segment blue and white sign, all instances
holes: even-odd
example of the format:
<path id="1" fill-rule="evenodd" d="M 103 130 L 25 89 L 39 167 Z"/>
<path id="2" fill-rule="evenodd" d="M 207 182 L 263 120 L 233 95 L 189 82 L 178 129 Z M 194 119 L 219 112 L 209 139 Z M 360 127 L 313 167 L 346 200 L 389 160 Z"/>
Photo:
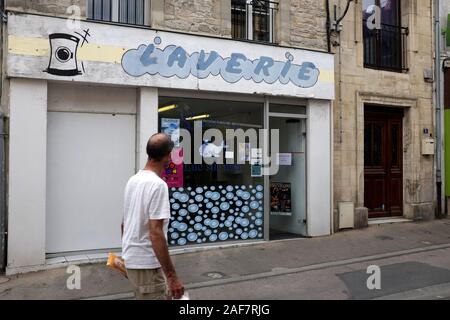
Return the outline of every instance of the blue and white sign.
<path id="1" fill-rule="evenodd" d="M 284 85 L 290 82 L 301 88 L 312 88 L 318 82 L 320 71 L 312 61 L 301 61 L 299 65 L 294 63 L 294 56 L 286 50 L 285 61 L 277 61 L 269 56 L 261 56 L 254 60 L 239 52 L 234 52 L 228 57 L 223 57 L 216 51 L 206 52 L 205 48 L 197 52 L 189 53 L 183 46 L 169 45 L 162 49 L 155 47 L 163 42 L 160 37 L 156 37 L 153 43 L 140 45 L 137 49 L 132 49 L 123 54 L 122 65 L 125 72 L 134 77 L 139 77 L 145 75 L 159 75 L 166 78 L 177 77 L 181 79 L 186 79 L 191 76 L 201 79 L 220 76 L 226 83 L 235 83 L 245 80 L 257 83 L 264 82 L 271 85 L 277 82 Z"/>
<path id="2" fill-rule="evenodd" d="M 159 31 L 148 29 L 134 29 L 80 20 L 80 36 L 67 26 L 65 19 L 27 15 L 8 15 L 8 76 L 53 80 L 121 85 L 196 90 L 250 94 L 258 94 L 334 100 L 334 56 L 328 53 L 220 38 Z M 64 37 L 78 40 L 79 45 L 70 52 L 61 52 L 61 57 L 77 57 L 75 61 L 70 60 L 52 72 L 45 72 L 49 67 L 49 61 L 54 61 L 50 39 L 56 32 Z M 64 71 L 69 67 L 74 70 L 76 64 L 77 72 L 72 75 Z"/>

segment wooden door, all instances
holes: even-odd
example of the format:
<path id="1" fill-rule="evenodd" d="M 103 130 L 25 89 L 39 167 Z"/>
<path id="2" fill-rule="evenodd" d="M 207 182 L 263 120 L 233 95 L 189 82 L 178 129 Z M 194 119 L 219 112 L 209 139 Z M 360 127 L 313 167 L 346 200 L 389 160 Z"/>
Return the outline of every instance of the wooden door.
<path id="1" fill-rule="evenodd" d="M 369 210 L 369 218 L 394 217 L 403 215 L 403 138 L 402 122 L 403 116 L 403 110 L 401 109 L 374 107 L 367 107 L 365 111 L 364 149 L 365 177 L 365 205 Z"/>

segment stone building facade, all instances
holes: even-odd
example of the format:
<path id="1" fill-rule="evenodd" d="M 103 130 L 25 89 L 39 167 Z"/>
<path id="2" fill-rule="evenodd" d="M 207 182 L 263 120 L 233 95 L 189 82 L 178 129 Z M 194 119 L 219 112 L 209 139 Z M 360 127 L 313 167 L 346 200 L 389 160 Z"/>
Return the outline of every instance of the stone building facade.
<path id="1" fill-rule="evenodd" d="M 409 219 L 426 220 L 434 218 L 435 214 L 436 195 L 434 155 L 425 155 L 422 149 L 422 141 L 434 134 L 433 81 L 434 60 L 433 19 L 432 1 L 405 1 L 385 1 L 392 9 L 396 3 L 399 16 L 396 21 L 405 36 L 394 36 L 397 42 L 404 42 L 398 48 L 401 52 L 404 65 L 398 70 L 387 70 L 386 66 L 368 66 L 367 48 L 369 44 L 363 33 L 363 12 L 373 12 L 365 6 L 363 1 L 353 2 L 350 6 L 346 16 L 342 22 L 341 32 L 332 34 L 335 45 L 333 50 L 336 54 L 336 97 L 334 105 L 334 174 L 335 206 L 340 202 L 352 202 L 356 209 L 356 219 L 364 226 L 367 214 L 367 206 L 365 198 L 373 196 L 376 189 L 385 194 L 377 196 L 385 200 L 392 193 L 402 193 L 396 197 L 400 199 L 398 212 L 393 214 L 386 208 L 368 208 L 374 211 L 384 211 L 386 216 L 402 216 Z M 369 178 L 367 171 L 374 170 L 365 163 L 365 152 L 370 152 L 365 145 L 367 141 L 367 119 L 365 112 L 369 106 L 386 107 L 385 111 L 400 111 L 403 135 L 401 141 L 403 164 L 399 169 L 399 181 L 395 187 L 389 187 L 383 175 L 379 176 L 380 182 L 377 186 L 367 186 Z M 346 1 L 335 1 L 339 11 L 344 12 Z M 365 195 L 365 187 L 370 189 L 371 193 Z"/>
<path id="2" fill-rule="evenodd" d="M 155 29 L 167 30 L 229 38 L 232 38 L 231 5 L 232 1 L 226 0 L 201 0 L 197 1 L 181 0 L 146 0 L 148 20 L 148 25 Z M 280 0 L 275 20 L 276 30 L 275 43 L 281 45 L 318 50 L 326 50 L 326 14 L 324 1 L 304 0 Z M 81 19 L 86 19 L 88 13 L 86 0 L 66 0 L 62 1 L 48 0 L 29 1 L 25 0 L 5 0 L 6 10 L 43 14 L 64 17 L 71 17 L 74 12 L 67 12 L 68 7 L 75 5 L 80 8 Z"/>
<path id="3" fill-rule="evenodd" d="M 332 22 L 345 12 L 347 0 L 281 0 L 273 2 L 222 0 L 131 0 L 134 5 L 145 3 L 142 17 L 127 15 L 122 22 L 121 8 L 95 7 L 96 1 L 75 0 L 55 1 L 6 0 L 3 49 L 4 58 L 3 73 L 2 106 L 9 128 L 7 172 L 8 236 L 7 273 L 13 273 L 39 269 L 73 260 L 74 255 L 84 261 L 96 261 L 106 248 L 118 248 L 116 235 L 105 235 L 104 242 L 88 235 L 72 216 L 80 212 L 92 234 L 104 228 L 114 229 L 116 221 L 111 217 L 110 226 L 84 214 L 83 208 L 73 208 L 75 204 L 91 203 L 90 194 L 83 200 L 67 199 L 57 192 L 67 187 L 57 174 L 65 144 L 58 143 L 58 134 L 77 137 L 76 133 L 66 129 L 68 122 L 93 129 L 92 140 L 104 138 L 99 130 L 113 134 L 122 129 L 130 135 L 117 137 L 123 151 L 136 141 L 135 159 L 118 159 L 124 178 L 145 164 L 144 145 L 148 136 L 161 129 L 161 113 L 167 111 L 174 119 L 178 105 L 193 105 L 204 113 L 206 102 L 214 100 L 219 105 L 225 101 L 241 104 L 256 115 L 236 119 L 251 122 L 261 116 L 261 128 L 298 126 L 298 140 L 284 146 L 294 159 L 292 170 L 281 178 L 300 190 L 291 195 L 293 202 L 301 203 L 293 213 L 273 214 L 268 176 L 250 184 L 254 176 L 235 175 L 229 179 L 243 178 L 256 194 L 250 206 L 255 205 L 253 220 L 260 222 L 260 227 L 247 231 L 250 218 L 242 217 L 242 227 L 230 225 L 233 233 L 208 234 L 207 225 L 199 229 L 204 235 L 171 231 L 171 244 L 183 247 L 187 240 L 194 243 L 251 239 L 272 240 L 272 226 L 280 231 L 305 236 L 324 236 L 348 227 L 366 227 L 369 217 L 402 217 L 419 220 L 433 218 L 435 202 L 434 156 L 422 154 L 422 140 L 433 133 L 433 85 L 429 75 L 433 70 L 432 1 L 401 0 L 397 30 L 406 44 L 400 48 L 400 70 L 381 70 L 378 65 L 366 66 L 367 44 L 363 30 L 363 1 L 351 2 L 341 24 L 337 26 Z M 164 77 L 146 72 L 152 60 L 143 56 L 155 48 L 143 43 L 152 41 L 156 47 L 168 39 L 185 49 L 180 54 L 217 51 L 222 59 L 238 53 L 259 62 L 260 74 L 276 63 L 294 64 L 308 58 L 318 71 L 316 82 L 302 87 L 279 81 L 262 81 L 258 78 L 233 83 L 217 76 L 202 79 L 193 77 Z M 71 69 L 54 70 L 73 58 L 65 49 L 48 66 L 48 55 L 53 53 L 48 39 L 55 41 L 78 41 L 79 59 Z M 382 156 L 392 162 L 392 124 L 396 125 L 397 168 L 390 167 L 387 177 L 380 165 L 368 167 L 364 160 L 375 162 Z M 95 193 L 103 187 L 120 196 L 122 180 L 88 189 Z M 79 14 L 81 28 L 75 35 L 65 23 Z M 147 49 L 138 62 L 132 60 L 127 66 L 125 56 L 142 48 Z M 120 211 L 119 203 L 113 203 L 107 208 L 94 201 L 97 211 Z M 179 189 L 174 188 L 173 205 L 181 208 Z M 184 217 L 175 209 L 177 228 L 184 224 Z M 270 118 L 289 117 L 285 126 Z M 208 180 L 196 189 L 222 187 L 208 185 Z M 393 215 L 391 193 L 397 196 Z M 106 173 L 97 181 L 110 181 Z M 110 199 L 115 197 L 101 194 L 98 199 Z M 94 175 L 103 170 L 85 169 Z M 246 14 L 244 10 L 256 10 L 256 15 Z M 257 206 L 258 193 L 265 198 Z M 266 21 L 264 26 L 256 25 L 255 21 Z M 371 141 L 371 150 L 366 150 L 367 141 Z M 301 77 L 310 80 L 308 71 Z M 114 116 L 120 123 L 104 116 Z M 95 36 L 86 40 L 87 32 Z M 367 186 L 366 181 L 379 181 Z M 378 170 L 378 177 L 369 176 Z M 58 214 L 67 214 L 62 221 Z M 376 123 L 382 123 L 378 133 Z M 31 134 L 35 141 L 25 138 Z M 124 0 L 110 0 L 117 4 Z M 374 154 L 382 148 L 383 154 Z M 216 181 L 221 173 L 213 175 Z M 30 202 L 21 201 L 29 196 Z"/>

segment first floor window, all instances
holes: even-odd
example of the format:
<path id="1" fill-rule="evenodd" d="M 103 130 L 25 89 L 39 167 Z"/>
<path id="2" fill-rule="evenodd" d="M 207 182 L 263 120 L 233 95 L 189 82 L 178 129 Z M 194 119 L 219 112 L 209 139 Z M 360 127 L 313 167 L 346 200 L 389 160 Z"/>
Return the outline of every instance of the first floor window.
<path id="1" fill-rule="evenodd" d="M 260 0 L 232 0 L 231 12 L 232 18 L 232 38 L 250 40 L 265 42 L 274 42 L 274 29 L 275 13 L 278 9 L 278 3 L 272 1 Z"/>
<path id="2" fill-rule="evenodd" d="M 363 0 L 363 27 L 364 49 L 364 63 L 366 67 L 384 70 L 395 71 L 406 71 L 406 42 L 408 34 L 408 29 L 401 26 L 400 0 Z M 371 23 L 376 12 L 381 13 L 381 20 L 377 21 L 377 25 Z"/>
<path id="3" fill-rule="evenodd" d="M 96 20 L 114 22 L 136 25 L 145 25 L 145 13 L 148 9 L 148 0 L 88 0 L 88 18 L 92 20 Z"/>

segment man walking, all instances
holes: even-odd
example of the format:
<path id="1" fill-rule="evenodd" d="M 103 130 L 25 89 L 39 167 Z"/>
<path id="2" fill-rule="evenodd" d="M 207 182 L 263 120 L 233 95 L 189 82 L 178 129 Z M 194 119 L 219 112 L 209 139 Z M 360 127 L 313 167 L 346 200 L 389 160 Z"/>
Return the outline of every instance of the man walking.
<path id="1" fill-rule="evenodd" d="M 130 178 L 125 190 L 124 220 L 122 226 L 122 251 L 128 277 L 135 290 L 136 300 L 149 300 L 180 299 L 184 293 L 184 287 L 178 278 L 169 254 L 167 242 L 167 231 L 170 218 L 170 211 L 169 194 L 167 184 L 159 177 L 170 161 L 170 155 L 174 146 L 170 137 L 164 134 L 155 134 L 149 140 L 147 146 L 148 161 L 144 169 L 140 171 L 134 176 Z"/>

